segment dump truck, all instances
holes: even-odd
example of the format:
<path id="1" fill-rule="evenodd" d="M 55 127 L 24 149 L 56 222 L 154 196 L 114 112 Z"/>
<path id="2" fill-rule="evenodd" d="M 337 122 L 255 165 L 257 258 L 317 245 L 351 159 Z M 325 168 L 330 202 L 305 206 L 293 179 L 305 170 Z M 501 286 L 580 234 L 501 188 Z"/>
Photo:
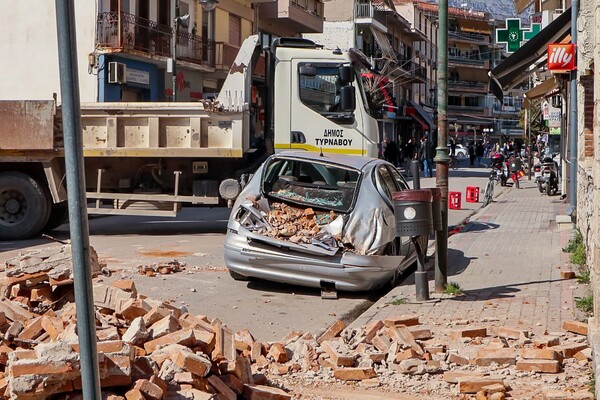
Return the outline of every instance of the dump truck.
<path id="1" fill-rule="evenodd" d="M 327 50 L 309 40 L 297 38 L 278 38 L 269 46 L 263 47 L 255 34 L 244 41 L 216 100 L 208 102 L 156 102 L 82 103 L 81 108 L 86 197 L 89 214 L 175 216 L 182 206 L 215 206 L 233 203 L 247 178 L 270 153 L 287 149 L 376 156 L 379 136 L 376 120 L 368 113 L 369 105 L 359 74 L 371 65 L 360 51 Z M 68 215 L 61 110 L 55 99 L 39 100 L 0 101 L 0 240 L 25 239 L 52 229 L 64 223 Z M 264 128 L 258 133 L 252 99 L 252 71 L 261 54 L 265 57 L 267 92 L 264 103 Z"/>

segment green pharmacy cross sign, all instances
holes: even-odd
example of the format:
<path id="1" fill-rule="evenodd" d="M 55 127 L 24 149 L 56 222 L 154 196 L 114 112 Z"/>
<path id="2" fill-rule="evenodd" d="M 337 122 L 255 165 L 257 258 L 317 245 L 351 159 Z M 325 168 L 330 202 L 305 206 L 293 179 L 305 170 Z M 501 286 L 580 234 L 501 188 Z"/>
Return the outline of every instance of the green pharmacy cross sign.
<path id="1" fill-rule="evenodd" d="M 521 28 L 521 19 L 515 18 L 510 18 L 506 20 L 506 29 L 496 29 L 496 42 L 500 44 L 502 43 L 506 44 L 507 52 L 512 53 L 519 49 L 523 44 L 525 42 L 529 40 L 534 36 L 541 31 L 541 24 L 531 24 L 531 28 Z"/>

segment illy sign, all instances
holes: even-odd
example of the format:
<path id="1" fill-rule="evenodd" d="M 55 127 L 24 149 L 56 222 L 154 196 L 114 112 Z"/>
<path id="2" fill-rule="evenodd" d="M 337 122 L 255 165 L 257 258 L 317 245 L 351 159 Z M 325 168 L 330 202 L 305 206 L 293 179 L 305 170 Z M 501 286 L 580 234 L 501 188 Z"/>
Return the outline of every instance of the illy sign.
<path id="1" fill-rule="evenodd" d="M 552 71 L 570 71 L 576 69 L 575 64 L 575 44 L 548 44 L 548 69 Z"/>

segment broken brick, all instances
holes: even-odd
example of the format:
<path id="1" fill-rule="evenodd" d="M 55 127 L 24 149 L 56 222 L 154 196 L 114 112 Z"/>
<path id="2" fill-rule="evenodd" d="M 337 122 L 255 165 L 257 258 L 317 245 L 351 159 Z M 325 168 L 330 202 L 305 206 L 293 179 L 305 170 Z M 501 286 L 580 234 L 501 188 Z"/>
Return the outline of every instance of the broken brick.
<path id="1" fill-rule="evenodd" d="M 588 333 L 588 324 L 583 322 L 575 321 L 563 321 L 563 323 L 562 328 L 567 331 L 582 335 L 587 335 Z"/>
<path id="2" fill-rule="evenodd" d="M 336 320 L 317 340 L 318 344 L 324 343 L 322 342 L 331 340 L 337 336 L 346 328 L 346 324 L 344 321 L 340 320 Z"/>
<path id="3" fill-rule="evenodd" d="M 520 371 L 540 372 L 545 373 L 560 373 L 560 365 L 559 361 L 555 360 L 543 359 L 527 359 L 516 362 L 516 369 Z"/>

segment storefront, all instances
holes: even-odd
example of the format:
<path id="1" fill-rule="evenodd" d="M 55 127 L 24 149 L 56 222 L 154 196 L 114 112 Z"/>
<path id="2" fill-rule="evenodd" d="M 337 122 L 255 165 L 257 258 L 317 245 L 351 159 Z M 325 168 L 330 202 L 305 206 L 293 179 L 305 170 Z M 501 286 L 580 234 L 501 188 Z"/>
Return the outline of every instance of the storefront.
<path id="1" fill-rule="evenodd" d="M 163 101 L 164 97 L 161 89 L 164 85 L 163 75 L 159 73 L 159 69 L 155 64 L 129 59 L 123 57 L 112 55 L 99 55 L 99 61 L 100 69 L 98 75 L 98 102 L 113 102 L 128 101 L 132 102 L 141 101 Z"/>

